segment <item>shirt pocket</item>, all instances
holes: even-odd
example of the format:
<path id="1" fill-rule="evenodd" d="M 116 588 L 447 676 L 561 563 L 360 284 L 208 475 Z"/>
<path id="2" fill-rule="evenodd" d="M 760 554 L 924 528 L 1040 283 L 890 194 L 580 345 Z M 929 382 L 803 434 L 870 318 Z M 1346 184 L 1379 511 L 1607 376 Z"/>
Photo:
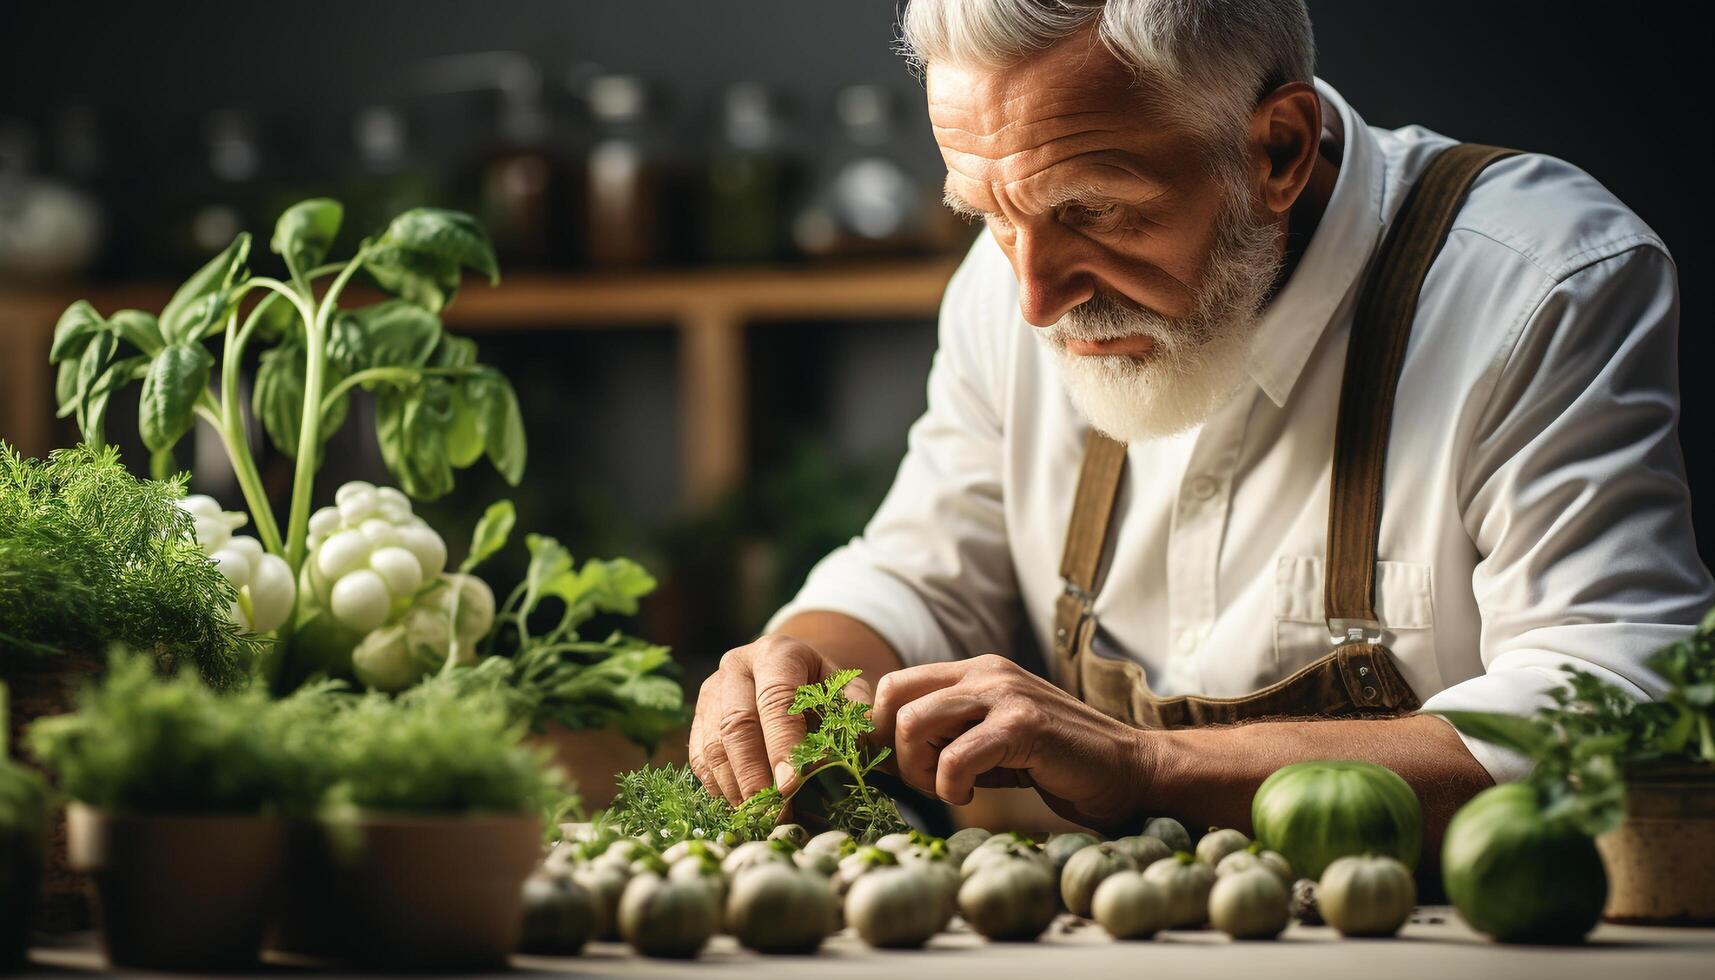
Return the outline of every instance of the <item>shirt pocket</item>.
<path id="1" fill-rule="evenodd" d="M 1323 604 L 1324 562 L 1320 557 L 1287 555 L 1277 559 L 1274 593 L 1274 634 L 1276 670 L 1282 678 L 1320 659 L 1332 650 Z M 1433 612 L 1432 566 L 1421 563 L 1377 561 L 1375 581 L 1375 605 L 1384 633 L 1381 642 L 1398 652 L 1399 643 L 1417 649 L 1432 644 Z"/>

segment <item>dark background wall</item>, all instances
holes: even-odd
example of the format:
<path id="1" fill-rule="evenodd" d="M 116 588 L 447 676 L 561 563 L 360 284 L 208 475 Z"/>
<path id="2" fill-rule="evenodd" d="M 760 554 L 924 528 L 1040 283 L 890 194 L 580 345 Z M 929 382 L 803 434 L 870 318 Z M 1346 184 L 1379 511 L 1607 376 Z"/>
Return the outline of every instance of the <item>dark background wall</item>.
<path id="1" fill-rule="evenodd" d="M 298 151 L 347 128 L 352 109 L 409 93 L 421 58 L 465 51 L 508 48 L 533 56 L 547 69 L 549 86 L 592 63 L 650 76 L 669 93 L 673 138 L 682 146 L 701 145 L 715 94 L 731 80 L 751 79 L 783 85 L 800 108 L 797 140 L 814 148 L 834 90 L 855 81 L 893 86 L 904 105 L 902 150 L 928 175 L 937 167 L 914 81 L 891 50 L 896 12 L 892 0 L 625 0 L 507 0 L 394 3 L 302 0 L 294 4 L 170 3 L 5 4 L 0 11 L 0 116 L 46 117 L 59 104 L 90 102 L 118 121 L 127 142 L 165 160 L 192 146 L 201 114 L 219 107 L 251 107 L 279 121 L 271 135 L 283 170 L 319 165 Z M 1680 264 L 1683 295 L 1684 443 L 1702 518 L 1699 540 L 1706 562 L 1715 555 L 1715 484 L 1700 451 L 1715 420 L 1715 401 L 1700 384 L 1710 300 L 1705 136 L 1697 94 L 1707 88 L 1696 65 L 1708 36 L 1694 5 L 1447 0 L 1430 3 L 1318 0 L 1311 5 L 1320 47 L 1320 71 L 1375 125 L 1419 123 L 1457 138 L 1506 144 L 1568 158 L 1601 179 L 1662 234 Z M 886 379 L 884 437 L 865 437 L 895 454 L 903 444 L 903 425 L 919 404 L 927 348 L 922 330 L 866 335 L 865 377 Z M 869 386 L 851 378 L 830 385 L 860 392 Z M 671 371 L 662 370 L 649 383 L 671 385 Z M 137 183 L 161 177 L 138 167 Z M 874 419 L 847 406 L 846 417 Z"/>

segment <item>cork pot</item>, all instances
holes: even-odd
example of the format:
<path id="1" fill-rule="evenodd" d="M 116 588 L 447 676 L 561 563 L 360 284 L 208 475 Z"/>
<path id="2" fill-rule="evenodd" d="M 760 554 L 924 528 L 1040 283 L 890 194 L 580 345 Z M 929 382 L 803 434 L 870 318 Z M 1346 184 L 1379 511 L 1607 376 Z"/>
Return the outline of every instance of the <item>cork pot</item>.
<path id="1" fill-rule="evenodd" d="M 75 803 L 67 811 L 68 855 L 72 867 L 92 877 L 102 945 L 112 966 L 120 968 L 226 971 L 254 966 L 283 859 L 284 823 L 258 815 L 177 815 L 113 814 Z"/>
<path id="2" fill-rule="evenodd" d="M 1609 876 L 1609 898 L 1603 914 L 1609 921 L 1632 924 L 1694 926 L 1715 925 L 1715 766 L 1688 764 L 1658 764 L 1627 771 L 1627 817 L 1618 828 L 1599 837 L 1596 842 Z"/>
<path id="3" fill-rule="evenodd" d="M 518 941 L 522 923 L 522 884 L 542 858 L 541 820 L 533 815 L 369 815 L 294 828 L 289 849 L 291 872 L 285 881 L 268 948 L 287 954 L 332 959 L 380 969 L 449 971 L 502 967 Z"/>

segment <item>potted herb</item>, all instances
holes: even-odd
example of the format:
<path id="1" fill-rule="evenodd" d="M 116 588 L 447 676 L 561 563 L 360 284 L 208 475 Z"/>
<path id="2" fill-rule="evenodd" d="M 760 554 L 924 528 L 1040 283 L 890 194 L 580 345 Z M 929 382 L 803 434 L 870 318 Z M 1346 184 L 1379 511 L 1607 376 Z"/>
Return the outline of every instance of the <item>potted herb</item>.
<path id="1" fill-rule="evenodd" d="M 77 713 L 38 720 L 28 732 L 32 753 L 56 776 L 62 792 L 72 801 L 68 814 L 70 861 L 93 877 L 104 949 L 115 967 L 204 970 L 238 968 L 254 962 L 283 851 L 284 825 L 277 815 L 281 770 L 290 765 L 267 724 L 269 701 L 260 690 L 220 695 L 190 672 L 162 680 L 148 658 L 115 651 L 100 683 L 82 692 Z"/>
<path id="2" fill-rule="evenodd" d="M 42 873 L 44 840 L 47 808 L 44 789 L 37 775 L 10 759 L 10 740 L 7 736 L 8 693 L 4 684 L 0 682 L 0 971 L 15 967 L 24 961 Z"/>
<path id="3" fill-rule="evenodd" d="M 1613 921 L 1667 925 L 1715 924 L 1715 614 L 1713 610 L 1690 637 L 1659 650 L 1647 663 L 1662 680 L 1667 693 L 1658 701 L 1640 701 L 1584 671 L 1568 670 L 1568 684 L 1553 693 L 1554 703 L 1528 718 L 1492 713 L 1448 712 L 1443 715 L 1463 733 L 1520 752 L 1535 764 L 1525 782 L 1544 823 L 1594 838 L 1608 879 L 1604 916 Z M 1592 881 L 1581 887 L 1587 894 L 1597 886 Z M 1557 861 L 1561 870 L 1576 862 Z"/>
<path id="4" fill-rule="evenodd" d="M 523 886 L 543 856 L 543 818 L 561 809 L 567 794 L 558 774 L 547 767 L 544 752 L 522 744 L 525 730 L 503 697 L 436 679 L 393 697 L 377 693 L 299 704 L 296 722 L 279 726 L 298 732 L 292 751 L 309 760 L 302 768 L 324 796 L 319 818 L 293 834 L 289 850 L 292 867 L 272 943 L 275 949 L 325 955 L 376 967 L 458 969 L 496 966 L 517 946 L 523 919 Z"/>

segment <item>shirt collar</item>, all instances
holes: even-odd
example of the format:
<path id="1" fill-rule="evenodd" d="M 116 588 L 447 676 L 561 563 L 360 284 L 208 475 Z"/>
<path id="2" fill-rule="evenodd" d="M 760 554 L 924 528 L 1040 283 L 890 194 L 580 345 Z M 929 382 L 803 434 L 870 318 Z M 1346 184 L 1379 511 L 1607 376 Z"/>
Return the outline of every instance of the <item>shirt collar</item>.
<path id="1" fill-rule="evenodd" d="M 1338 113 L 1344 129 L 1344 148 L 1334 190 L 1309 244 L 1287 282 L 1267 305 L 1256 333 L 1248 373 L 1276 405 L 1283 407 L 1320 337 L 1360 277 L 1380 235 L 1383 224 L 1384 165 L 1378 141 L 1353 108 L 1329 85 L 1318 78 L 1314 83 L 1319 94 Z"/>

